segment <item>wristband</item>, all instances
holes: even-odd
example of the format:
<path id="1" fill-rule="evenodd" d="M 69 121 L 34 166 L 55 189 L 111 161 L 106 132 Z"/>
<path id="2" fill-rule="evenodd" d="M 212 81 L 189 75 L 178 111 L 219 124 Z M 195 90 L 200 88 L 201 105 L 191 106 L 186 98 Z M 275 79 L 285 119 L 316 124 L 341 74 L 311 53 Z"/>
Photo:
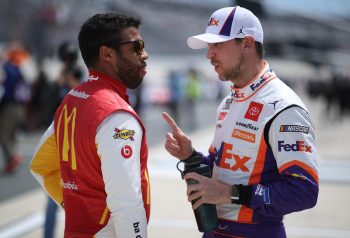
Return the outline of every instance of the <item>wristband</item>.
<path id="1" fill-rule="evenodd" d="M 235 204 L 239 204 L 239 197 L 240 195 L 239 190 L 236 185 L 232 185 L 231 188 L 231 203 Z"/>
<path id="2" fill-rule="evenodd" d="M 195 156 L 197 153 L 195 149 L 193 148 L 192 148 L 193 150 L 192 154 L 187 158 L 183 160 L 186 160 L 190 158 Z"/>
<path id="3" fill-rule="evenodd" d="M 249 206 L 252 196 L 252 192 L 253 186 L 251 185 L 244 185 L 241 184 L 237 185 L 232 185 L 231 196 L 231 203 L 235 204 L 239 204 Z"/>

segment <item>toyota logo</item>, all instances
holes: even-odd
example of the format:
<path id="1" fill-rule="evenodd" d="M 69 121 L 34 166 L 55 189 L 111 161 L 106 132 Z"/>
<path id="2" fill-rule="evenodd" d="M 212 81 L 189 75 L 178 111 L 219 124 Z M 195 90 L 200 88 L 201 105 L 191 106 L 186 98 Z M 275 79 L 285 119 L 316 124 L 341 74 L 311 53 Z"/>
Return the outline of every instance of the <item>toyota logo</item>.
<path id="1" fill-rule="evenodd" d="M 249 110 L 249 114 L 254 116 L 259 114 L 260 111 L 259 110 L 257 107 L 253 107 Z"/>

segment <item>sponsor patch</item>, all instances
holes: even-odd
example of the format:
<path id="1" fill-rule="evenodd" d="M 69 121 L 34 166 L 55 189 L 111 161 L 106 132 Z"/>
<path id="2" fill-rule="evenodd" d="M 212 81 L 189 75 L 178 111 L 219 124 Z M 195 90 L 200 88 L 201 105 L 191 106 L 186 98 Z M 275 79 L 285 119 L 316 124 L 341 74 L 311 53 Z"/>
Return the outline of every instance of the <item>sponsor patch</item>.
<path id="1" fill-rule="evenodd" d="M 76 186 L 75 182 L 70 182 L 72 181 L 64 182 L 62 179 L 61 184 L 62 188 L 65 189 L 75 190 L 79 190 L 77 184 Z"/>
<path id="2" fill-rule="evenodd" d="M 211 17 L 208 23 L 208 26 L 218 26 L 219 22 L 219 20 L 212 17 L 212 19 Z"/>
<path id="3" fill-rule="evenodd" d="M 294 144 L 288 144 L 283 142 L 285 141 L 278 141 L 278 151 L 282 151 L 282 150 L 287 152 L 291 151 L 298 152 L 305 152 L 312 153 L 312 151 L 311 146 L 307 145 L 306 145 L 304 141 L 296 141 L 296 143 Z"/>
<path id="4" fill-rule="evenodd" d="M 227 115 L 227 112 L 220 112 L 218 120 L 220 121 L 224 120 Z"/>
<path id="5" fill-rule="evenodd" d="M 281 124 L 279 132 L 280 131 L 281 132 L 299 132 L 303 133 L 308 134 L 309 130 L 309 127 L 298 125 L 282 125 Z"/>
<path id="6" fill-rule="evenodd" d="M 256 102 L 252 101 L 249 106 L 244 117 L 244 118 L 255 121 L 258 121 L 259 117 L 264 105 Z"/>
<path id="7" fill-rule="evenodd" d="M 256 135 L 252 133 L 247 132 L 242 130 L 236 129 L 234 129 L 232 135 L 232 137 L 242 140 L 247 141 L 245 142 L 255 143 L 256 137 Z"/>
<path id="8" fill-rule="evenodd" d="M 126 140 L 131 139 L 129 140 L 134 141 L 134 138 L 133 137 L 135 134 L 136 133 L 135 130 L 123 129 L 121 129 L 115 128 L 115 134 L 113 136 L 114 139 L 121 139 Z"/>
<path id="9" fill-rule="evenodd" d="M 260 77 L 260 81 L 258 81 L 258 80 L 250 85 L 250 89 L 253 91 L 254 91 L 258 88 L 263 85 L 265 81 L 269 80 L 273 75 L 273 73 L 272 72 L 268 72 L 266 73 L 262 76 Z"/>
<path id="10" fill-rule="evenodd" d="M 251 158 L 252 157 L 238 155 L 233 153 L 233 145 L 229 143 L 222 142 L 222 144 L 218 153 L 218 158 L 215 162 L 218 166 L 222 168 L 227 169 L 234 171 L 240 170 L 243 172 L 248 172 L 250 171 L 246 164 Z"/>
<path id="11" fill-rule="evenodd" d="M 73 95 L 72 96 L 84 99 L 88 99 L 90 96 L 90 95 L 84 92 L 76 91 L 73 89 L 69 92 L 69 95 Z"/>
<path id="12" fill-rule="evenodd" d="M 236 35 L 237 35 L 241 34 L 246 35 L 243 31 L 243 26 L 242 26 Z"/>
<path id="13" fill-rule="evenodd" d="M 227 225 L 218 225 L 218 229 L 223 230 L 229 231 L 230 229 L 231 228 Z"/>
<path id="14" fill-rule="evenodd" d="M 236 92 L 235 90 L 232 94 L 233 97 L 237 99 L 241 99 L 245 98 L 244 93 L 245 92 L 241 92 L 236 90 Z"/>
<path id="15" fill-rule="evenodd" d="M 289 175 L 291 175 L 291 176 L 302 179 L 302 180 L 306 180 L 307 179 L 304 175 L 295 173 L 293 173 Z"/>
<path id="16" fill-rule="evenodd" d="M 99 77 L 98 76 L 90 75 L 89 74 L 88 81 L 95 81 L 99 79 Z"/>
<path id="17" fill-rule="evenodd" d="M 255 190 L 255 195 L 262 196 L 263 200 L 265 204 L 270 204 L 270 200 L 269 187 L 261 185 L 262 184 L 258 184 L 257 187 L 256 192 Z"/>
<path id="18" fill-rule="evenodd" d="M 232 98 L 228 98 L 228 100 L 227 98 L 224 106 L 223 106 L 222 110 L 228 110 L 229 109 L 231 104 L 232 104 L 233 99 Z"/>
<path id="19" fill-rule="evenodd" d="M 249 129 L 256 131 L 259 129 L 258 127 L 254 126 L 251 124 L 250 123 L 236 122 L 236 125 L 239 126 Z"/>
<path id="20" fill-rule="evenodd" d="M 131 146 L 127 145 L 126 145 L 122 147 L 121 150 L 121 154 L 123 158 L 127 159 L 131 158 L 132 154 L 133 156 L 133 151 Z"/>
<path id="21" fill-rule="evenodd" d="M 272 105 L 273 105 L 275 111 L 276 109 L 277 102 L 278 103 L 283 101 L 283 99 L 277 99 L 272 101 L 268 103 Z"/>

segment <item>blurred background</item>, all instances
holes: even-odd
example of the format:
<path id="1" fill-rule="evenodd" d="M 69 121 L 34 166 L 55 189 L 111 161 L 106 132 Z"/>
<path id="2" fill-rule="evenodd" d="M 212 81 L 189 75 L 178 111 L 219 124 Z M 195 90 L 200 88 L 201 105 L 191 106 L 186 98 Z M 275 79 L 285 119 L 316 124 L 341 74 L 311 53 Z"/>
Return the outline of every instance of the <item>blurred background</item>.
<path id="1" fill-rule="evenodd" d="M 350 211 L 347 200 L 350 195 L 350 143 L 349 136 L 350 130 L 350 0 L 293 0 L 241 0 L 237 1 L 217 0 L 0 0 L 0 134 L 1 139 L 0 164 L 0 237 L 43 237 L 46 213 L 56 214 L 49 201 L 29 172 L 28 166 L 41 135 L 51 122 L 54 112 L 64 95 L 73 87 L 86 79 L 87 70 L 82 61 L 77 44 L 77 34 L 82 23 L 95 13 L 114 11 L 141 16 L 143 22 L 140 28 L 149 55 L 148 72 L 141 87 L 130 92 L 132 104 L 145 123 L 150 149 L 150 174 L 152 181 L 153 211 L 150 224 L 150 237 L 199 237 L 192 212 L 185 195 L 185 186 L 175 168 L 176 160 L 167 154 L 162 146 L 165 134 L 169 130 L 161 117 L 161 112 L 166 111 L 172 115 L 185 132 L 191 136 L 196 147 L 205 152 L 209 148 L 215 125 L 216 107 L 229 90 L 230 85 L 219 81 L 215 72 L 205 56 L 207 50 L 190 50 L 185 41 L 191 35 L 203 33 L 208 19 L 212 12 L 222 7 L 240 5 L 253 11 L 260 18 L 264 31 L 265 57 L 278 76 L 295 90 L 308 107 L 315 122 L 320 158 L 320 195 L 318 204 L 314 209 L 287 216 L 285 221 L 289 237 L 350 237 Z M 52 220 L 46 225 L 52 228 L 55 223 L 54 236 L 46 235 L 46 237 L 62 237 L 64 220 L 62 211 L 58 210 L 56 221 Z"/>

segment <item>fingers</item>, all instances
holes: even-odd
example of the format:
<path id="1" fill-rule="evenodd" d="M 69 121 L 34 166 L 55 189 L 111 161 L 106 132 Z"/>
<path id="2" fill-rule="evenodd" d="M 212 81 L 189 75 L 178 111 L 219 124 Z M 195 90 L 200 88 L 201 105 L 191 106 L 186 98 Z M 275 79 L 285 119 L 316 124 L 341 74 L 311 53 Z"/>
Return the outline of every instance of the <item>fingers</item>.
<path id="1" fill-rule="evenodd" d="M 163 112 L 162 115 L 165 120 L 170 127 L 173 131 L 174 132 L 176 132 L 181 131 L 181 130 L 176 123 L 172 117 L 165 112 Z"/>
<path id="2" fill-rule="evenodd" d="M 215 205 L 215 196 L 217 196 L 216 192 L 213 193 L 214 188 L 210 186 L 207 185 L 211 183 L 212 183 L 211 179 L 196 173 L 187 173 L 184 177 L 186 180 L 189 179 L 195 180 L 197 183 L 193 184 L 189 184 L 187 187 L 187 191 L 188 201 L 193 203 L 192 204 L 192 208 L 195 209 L 199 207 L 201 205 L 207 203 L 214 203 Z"/>
<path id="3" fill-rule="evenodd" d="M 167 133 L 166 137 L 165 148 L 169 153 L 173 155 L 177 155 L 181 150 L 180 145 L 179 147 L 178 142 L 174 137 L 172 133 Z"/>
<path id="4" fill-rule="evenodd" d="M 171 154 L 181 160 L 188 158 L 192 154 L 194 150 L 193 149 L 191 140 L 187 137 L 177 125 L 175 122 L 167 113 L 163 112 L 162 115 L 165 120 L 171 128 L 173 132 L 174 133 L 168 133 L 166 136 L 165 149 Z"/>
<path id="5" fill-rule="evenodd" d="M 203 182 L 206 178 L 207 180 L 207 178 L 197 173 L 191 172 L 192 173 L 188 173 L 183 177 L 186 179 L 191 179 L 196 180 L 199 184 Z"/>
<path id="6" fill-rule="evenodd" d="M 187 191 L 188 201 L 192 201 L 199 198 L 203 195 L 203 188 L 202 183 L 203 185 L 203 179 L 207 178 L 195 173 L 188 173 L 183 177 L 187 180 L 188 179 L 192 179 L 196 181 L 198 183 L 193 184 L 189 184 L 187 187 Z"/>
<path id="7" fill-rule="evenodd" d="M 192 205 L 192 209 L 195 210 L 196 209 L 203 204 L 205 204 L 205 202 L 203 198 L 201 196 L 199 199 L 195 201 L 196 202 Z"/>
<path id="8" fill-rule="evenodd" d="M 201 191 L 189 192 L 193 189 L 188 190 L 189 195 L 188 196 L 188 201 L 191 202 L 192 202 L 192 208 L 195 209 L 199 207 L 201 205 L 205 203 L 206 203 L 204 198 L 203 196 L 203 192 Z M 194 187 L 197 185 L 191 185 L 188 187 Z"/>
<path id="9" fill-rule="evenodd" d="M 182 149 L 178 146 L 171 144 L 166 143 L 165 145 L 165 149 L 172 155 L 176 157 L 178 156 L 181 150 Z"/>
<path id="10" fill-rule="evenodd" d="M 178 145 L 178 141 L 175 139 L 173 134 L 171 133 L 167 133 L 166 136 L 166 143 L 170 143 Z"/>
<path id="11" fill-rule="evenodd" d="M 192 203 L 192 208 L 195 209 L 204 203 L 205 203 L 203 197 L 203 191 L 201 191 L 201 185 L 199 184 L 192 184 L 187 186 L 187 191 L 188 201 Z"/>

